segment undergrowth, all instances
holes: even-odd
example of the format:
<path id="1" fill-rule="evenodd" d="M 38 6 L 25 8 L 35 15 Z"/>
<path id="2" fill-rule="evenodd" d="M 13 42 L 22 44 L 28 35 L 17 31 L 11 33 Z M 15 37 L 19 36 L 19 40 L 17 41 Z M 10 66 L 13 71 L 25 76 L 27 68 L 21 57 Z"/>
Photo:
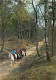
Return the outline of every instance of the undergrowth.
<path id="1" fill-rule="evenodd" d="M 24 61 L 20 64 L 21 65 L 17 67 L 18 69 L 13 70 L 12 73 L 11 73 L 6 77 L 7 78 L 3 80 L 55 80 L 56 78 L 56 63 L 55 65 L 56 60 L 56 56 L 52 57 L 50 62 L 48 62 L 46 61 L 46 57 L 38 58 L 40 59 L 36 60 L 37 56 L 37 54 L 33 55 L 31 55 L 24 59 Z M 19 70 L 16 72 L 14 71 Z"/>

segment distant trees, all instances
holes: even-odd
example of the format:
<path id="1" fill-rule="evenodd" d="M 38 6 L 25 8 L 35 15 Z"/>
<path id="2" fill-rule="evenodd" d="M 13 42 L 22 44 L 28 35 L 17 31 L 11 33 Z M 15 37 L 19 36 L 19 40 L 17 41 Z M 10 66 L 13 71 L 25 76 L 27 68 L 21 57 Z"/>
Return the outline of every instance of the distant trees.
<path id="1" fill-rule="evenodd" d="M 1 54 L 2 51 L 4 46 L 4 42 L 6 33 L 7 28 L 8 16 L 9 12 L 7 11 L 9 11 L 7 7 L 7 2 L 2 0 L 1 2 L 0 0 L 0 28 L 1 36 L 0 34 L 1 38 L 2 44 L 1 43 L 2 47 L 0 51 Z"/>
<path id="2" fill-rule="evenodd" d="M 22 39 L 27 39 L 32 40 L 32 39 L 35 40 L 35 38 L 33 39 L 33 35 L 35 37 L 35 26 L 34 28 L 35 24 L 35 20 L 31 17 L 33 16 L 30 16 L 26 8 L 25 7 L 25 3 L 24 5 L 23 1 L 19 0 L 18 2 L 17 0 L 17 4 L 13 4 L 13 2 L 8 0 L 1 0 L 0 3 L 0 28 L 1 34 L 0 34 L 2 42 L 2 47 L 0 52 L 2 52 L 2 51 L 4 47 L 4 41 L 6 36 L 15 35 L 19 38 Z"/>

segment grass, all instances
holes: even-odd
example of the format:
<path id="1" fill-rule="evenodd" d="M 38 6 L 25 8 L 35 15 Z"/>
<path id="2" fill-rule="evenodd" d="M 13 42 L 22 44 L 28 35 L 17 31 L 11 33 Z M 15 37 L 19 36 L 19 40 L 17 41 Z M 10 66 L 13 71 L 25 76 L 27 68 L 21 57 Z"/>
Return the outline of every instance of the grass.
<path id="1" fill-rule="evenodd" d="M 53 80 L 54 76 L 55 78 L 56 72 L 55 66 L 56 68 L 56 66 L 54 62 L 53 61 L 49 62 L 47 62 L 45 58 L 41 58 L 43 59 L 39 59 L 39 60 L 34 63 L 36 64 L 31 63 L 31 65 L 30 63 L 31 67 L 27 67 L 29 68 L 27 71 L 27 69 L 23 71 L 24 72 L 20 75 L 21 79 L 22 80 L 24 79 L 22 79 L 25 75 L 26 79 L 25 80 Z M 56 61 L 55 59 L 56 57 L 52 58 L 52 60 Z M 45 79 L 46 77 L 47 79 Z M 32 65 L 32 64 L 33 64 L 34 65 Z M 48 78 L 49 78 L 50 79 L 48 79 Z"/>
<path id="2" fill-rule="evenodd" d="M 46 61 L 46 57 L 42 57 L 42 58 L 40 58 L 40 59 L 36 60 L 37 57 L 36 53 L 35 55 L 28 56 L 28 57 L 24 59 L 24 61 L 20 64 L 20 66 L 19 66 L 16 69 L 12 71 L 12 73 L 10 73 L 6 78 L 6 79 L 3 80 L 56 80 L 56 64 L 55 64 L 56 63 L 56 56 L 55 56 L 51 58 L 51 62 L 48 62 Z M 17 69 L 18 71 L 16 71 Z M 16 72 L 15 71 L 16 71 Z"/>
<path id="3" fill-rule="evenodd" d="M 7 53 L 5 54 L 1 54 L 0 57 L 0 62 L 1 62 L 8 59 L 8 54 Z"/>

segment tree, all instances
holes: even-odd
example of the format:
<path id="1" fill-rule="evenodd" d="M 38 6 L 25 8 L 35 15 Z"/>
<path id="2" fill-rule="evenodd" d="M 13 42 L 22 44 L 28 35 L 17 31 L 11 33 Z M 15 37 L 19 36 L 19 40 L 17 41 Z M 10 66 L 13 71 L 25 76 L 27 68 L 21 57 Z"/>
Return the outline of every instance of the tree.
<path id="1" fill-rule="evenodd" d="M 37 33 L 38 29 L 37 20 L 38 16 L 37 15 L 37 5 L 36 8 L 34 7 L 33 0 L 32 1 L 32 5 L 34 10 L 35 16 L 36 25 L 35 26 L 35 33 L 36 37 L 35 38 L 37 43 L 36 44 L 36 48 L 38 56 L 40 56 L 38 48 L 38 34 Z"/>
<path id="2" fill-rule="evenodd" d="M 47 2 L 49 1 L 45 0 L 45 37 L 46 49 L 47 61 L 50 61 L 50 57 L 48 49 L 47 37 Z"/>

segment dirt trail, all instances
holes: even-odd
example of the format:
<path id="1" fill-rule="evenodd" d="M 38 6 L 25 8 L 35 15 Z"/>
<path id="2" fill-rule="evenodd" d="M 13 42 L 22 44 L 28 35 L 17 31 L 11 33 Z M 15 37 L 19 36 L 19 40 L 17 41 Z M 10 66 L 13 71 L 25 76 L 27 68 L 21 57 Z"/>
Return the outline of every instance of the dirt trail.
<path id="1" fill-rule="evenodd" d="M 27 51 L 27 56 L 33 54 L 34 54 L 35 50 L 36 52 L 36 47 L 35 46 L 31 48 Z M 37 48 L 39 48 L 44 44 L 45 40 L 44 38 L 42 41 L 38 43 L 39 45 L 39 47 Z"/>
<path id="2" fill-rule="evenodd" d="M 1 80 L 6 77 L 6 75 L 10 73 L 14 68 L 17 68 L 18 64 L 19 64 L 23 61 L 21 60 L 17 62 L 16 61 L 13 67 L 11 67 L 10 63 L 10 59 L 8 59 L 8 60 L 0 63 L 0 80 Z M 36 47 L 35 46 L 26 51 L 27 52 L 27 56 L 31 55 L 32 54 L 33 55 L 36 50 Z M 39 48 L 44 44 L 44 40 L 40 41 L 42 42 L 39 42 Z"/>

